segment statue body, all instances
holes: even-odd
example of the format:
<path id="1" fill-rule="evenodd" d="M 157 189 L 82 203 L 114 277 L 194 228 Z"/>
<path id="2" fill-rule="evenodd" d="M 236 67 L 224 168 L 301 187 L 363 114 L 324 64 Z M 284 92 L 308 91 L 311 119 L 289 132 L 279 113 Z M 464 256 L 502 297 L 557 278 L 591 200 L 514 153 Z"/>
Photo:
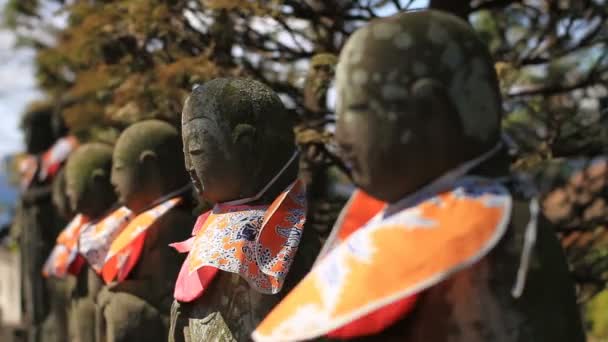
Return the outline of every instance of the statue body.
<path id="1" fill-rule="evenodd" d="M 69 316 L 70 298 L 71 292 L 74 286 L 74 279 L 68 278 L 63 279 L 55 278 L 47 278 L 46 280 L 49 299 L 49 314 L 44 323 L 43 334 L 48 341 L 64 341 L 68 339 L 69 335 Z M 66 224 L 73 218 L 74 214 L 70 207 L 69 200 L 66 194 L 65 168 L 62 168 L 57 174 L 52 183 L 52 191 L 51 198 L 59 221 L 58 224 Z"/>
<path id="2" fill-rule="evenodd" d="M 136 264 L 128 273 L 124 280 L 112 282 L 102 288 L 96 299 L 96 327 L 97 341 L 166 341 L 168 329 L 168 321 L 172 298 L 172 287 L 183 258 L 167 246 L 172 242 L 186 238 L 194 221 L 190 202 L 185 198 L 177 205 L 172 207 L 150 225 L 146 231 L 145 240 Z M 187 174 L 183 169 L 183 156 L 180 152 L 181 143 L 178 131 L 168 123 L 156 120 L 149 120 L 132 125 L 122 133 L 116 144 L 113 157 L 112 181 L 121 202 L 135 214 L 136 218 L 158 204 L 159 199 L 180 189 L 187 189 L 188 179 Z M 175 195 L 184 196 L 184 190 Z"/>
<path id="3" fill-rule="evenodd" d="M 256 81 L 244 79 L 216 79 L 196 88 L 186 102 L 182 115 L 182 127 L 186 167 L 191 176 L 192 182 L 202 200 L 215 204 L 255 197 L 260 197 L 242 205 L 253 206 L 267 206 L 297 179 L 298 164 L 293 159 L 295 148 L 291 123 L 279 98 L 266 86 Z M 264 316 L 311 266 L 319 248 L 318 239 L 312 231 L 304 230 L 298 250 L 282 290 L 276 294 L 264 294 L 254 288 L 239 274 L 220 270 L 198 298 L 190 301 L 175 301 L 172 307 L 170 341 L 246 341 L 251 332 Z M 270 182 L 270 187 L 260 192 Z"/>
<path id="4" fill-rule="evenodd" d="M 65 168 L 65 191 L 70 211 L 87 217 L 91 225 L 104 218 L 116 203 L 117 199 L 110 181 L 112 158 L 112 148 L 108 145 L 97 143 L 88 143 L 80 146 L 69 158 Z M 67 276 L 64 281 L 70 283 L 68 296 L 69 310 L 68 317 L 69 337 L 70 341 L 89 342 L 95 342 L 95 300 L 103 282 L 95 271 L 84 262 L 75 275 Z M 57 194 L 55 202 L 62 202 Z"/>
<path id="5" fill-rule="evenodd" d="M 567 266 L 555 234 L 541 215 L 535 216 L 528 199 L 516 191 L 516 181 L 506 185 L 497 180 L 509 176 L 509 160 L 500 144 L 501 99 L 491 57 L 468 24 L 448 14 L 433 11 L 400 14 L 372 22 L 352 35 L 341 52 L 337 70 L 337 114 L 336 137 L 343 161 L 350 167 L 354 183 L 362 190 L 387 204 L 386 208 L 334 245 L 289 296 L 273 310 L 253 335 L 255 341 L 297 341 L 309 339 L 350 337 L 358 341 L 584 341 L 584 335 Z M 476 252 L 476 257 L 444 267 L 436 266 L 446 260 L 455 260 L 481 236 L 465 232 L 492 228 L 495 239 Z M 527 245 L 522 241 L 530 221 L 532 227 L 536 219 L 537 238 L 529 262 L 520 258 Z M 453 223 L 449 218 L 461 207 L 491 199 L 492 206 L 484 205 L 472 213 L 460 215 Z M 376 262 L 386 251 L 391 253 L 397 269 L 386 268 Z M 331 285 L 323 286 L 324 273 L 331 265 L 337 265 Z M 475 225 L 490 212 L 500 212 L 501 220 Z M 459 236 L 436 245 L 451 228 Z M 322 311 L 309 311 L 307 316 L 296 316 L 297 307 Z M 348 277 L 358 276 L 356 283 L 339 280 Z M 321 307 L 312 300 L 319 290 Z M 326 289 L 336 291 L 336 296 L 325 297 Z M 336 303 L 340 305 L 333 311 L 324 311 Z M 357 289 L 358 296 L 350 292 L 349 287 Z M 308 317 L 324 317 L 317 321 Z"/>
<path id="6" fill-rule="evenodd" d="M 55 290 L 57 284 L 48 284 L 42 277 L 40 271 L 44 262 L 54 243 L 56 236 L 63 227 L 65 223 L 64 219 L 57 213 L 51 201 L 52 183 L 52 177 L 39 177 L 41 159 L 43 154 L 63 132 L 59 132 L 56 128 L 54 115 L 51 108 L 44 108 L 26 113 L 22 123 L 24 133 L 27 158 L 34 161 L 29 167 L 27 179 L 22 182 L 23 190 L 11 230 L 11 235 L 19 242 L 21 263 L 21 278 L 23 293 L 23 311 L 28 341 L 42 341 L 44 336 L 48 336 L 48 340 L 55 338 L 60 341 L 65 338 L 63 324 L 60 317 L 53 317 L 50 307 L 52 300 L 61 302 L 61 298 L 51 298 L 53 293 L 61 293 L 61 289 Z"/>

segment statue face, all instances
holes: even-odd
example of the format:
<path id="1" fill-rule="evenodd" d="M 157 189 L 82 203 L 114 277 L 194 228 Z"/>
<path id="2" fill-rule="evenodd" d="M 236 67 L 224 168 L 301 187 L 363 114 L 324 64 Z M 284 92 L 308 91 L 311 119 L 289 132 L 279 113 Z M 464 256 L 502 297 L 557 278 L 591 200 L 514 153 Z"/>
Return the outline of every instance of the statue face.
<path id="1" fill-rule="evenodd" d="M 186 101 L 182 114 L 182 135 L 184 154 L 184 161 L 193 183 L 203 200 L 213 203 L 219 203 L 253 196 L 267 184 L 288 160 L 294 152 L 293 128 L 280 98 L 268 87 L 260 82 L 249 79 L 231 78 L 219 78 L 210 81 L 195 89 Z"/>
<path id="2" fill-rule="evenodd" d="M 178 130 L 170 124 L 159 120 L 146 120 L 132 125 L 123 132 L 116 143 L 114 150 L 111 180 L 121 203 L 136 212 L 143 210 L 159 198 L 186 185 L 187 177 L 183 167 L 184 163 L 182 154 L 179 152 L 182 148 Z"/>
<path id="3" fill-rule="evenodd" d="M 357 32 L 349 41 L 340 57 L 336 79 L 337 105 L 336 140 L 341 149 L 340 156 L 349 167 L 355 184 L 375 197 L 389 202 L 397 200 L 428 180 L 426 170 L 422 170 L 432 146 L 430 116 L 427 108 L 422 108 L 409 93 L 406 82 L 412 75 L 396 67 L 387 67 L 386 62 L 379 62 L 373 57 L 367 57 L 362 54 L 371 49 L 370 42 L 374 42 L 366 32 Z M 388 77 L 392 73 L 397 82 L 388 82 Z M 385 53 L 378 50 L 378 54 Z M 385 83 L 382 87 L 382 78 Z M 372 79 L 374 75 L 377 82 Z"/>
<path id="4" fill-rule="evenodd" d="M 305 103 L 308 109 L 314 111 L 322 111 L 325 104 L 325 99 L 327 91 L 335 75 L 335 64 L 337 63 L 337 59 L 334 55 L 328 54 L 319 54 L 314 56 L 309 70 L 307 76 L 304 92 Z"/>
<path id="5" fill-rule="evenodd" d="M 112 184 L 118 197 L 119 202 L 125 205 L 134 201 L 141 190 L 141 185 L 139 181 L 139 167 L 137 160 L 125 153 L 120 153 L 117 149 L 113 156 L 113 161 L 111 179 Z"/>
<path id="6" fill-rule="evenodd" d="M 184 123 L 182 129 L 185 165 L 195 188 L 202 198 L 213 203 L 223 202 L 239 198 L 244 185 L 247 181 L 246 169 L 239 160 L 238 152 L 231 139 L 230 129 L 227 123 L 211 111 Z"/>
<path id="7" fill-rule="evenodd" d="M 112 190 L 110 182 L 110 176 L 112 152 L 111 147 L 101 144 L 85 144 L 78 148 L 69 158 L 66 167 L 65 181 L 66 193 L 72 210 L 93 217 L 101 214 L 111 205 L 115 202 L 115 195 Z"/>
<path id="8" fill-rule="evenodd" d="M 338 89 L 339 103 L 335 137 L 341 149 L 340 155 L 343 160 L 351 169 L 351 174 L 356 185 L 375 197 L 387 201 L 398 200 L 416 187 L 418 182 L 422 182 L 426 179 L 420 174 L 420 161 L 426 158 L 425 154 L 428 150 L 425 144 L 428 126 L 423 122 L 424 116 L 420 116 L 413 113 L 405 120 L 383 118 L 383 113 L 378 113 L 368 105 L 373 99 L 366 96 L 361 96 L 355 99 L 344 94 L 347 89 Z"/>
<path id="9" fill-rule="evenodd" d="M 336 73 L 337 109 L 336 139 L 343 150 L 342 157 L 352 168 L 352 175 L 357 185 L 377 198 L 391 202 L 410 194 L 454 167 L 485 152 L 495 145 L 499 135 L 500 99 L 492 61 L 483 44 L 467 24 L 454 16 L 435 11 L 409 12 L 374 21 L 350 36 L 341 53 Z"/>

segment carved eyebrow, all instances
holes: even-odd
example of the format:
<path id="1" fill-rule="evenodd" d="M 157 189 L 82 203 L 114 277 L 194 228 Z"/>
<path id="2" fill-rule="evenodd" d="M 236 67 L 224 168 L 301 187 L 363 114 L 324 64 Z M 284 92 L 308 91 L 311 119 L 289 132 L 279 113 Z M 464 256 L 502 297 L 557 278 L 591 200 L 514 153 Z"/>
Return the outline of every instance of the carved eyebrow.
<path id="1" fill-rule="evenodd" d="M 212 120 L 214 119 L 207 116 L 202 115 L 200 116 L 189 118 L 185 121 L 182 121 L 182 126 L 188 124 L 193 121 L 196 120 Z"/>

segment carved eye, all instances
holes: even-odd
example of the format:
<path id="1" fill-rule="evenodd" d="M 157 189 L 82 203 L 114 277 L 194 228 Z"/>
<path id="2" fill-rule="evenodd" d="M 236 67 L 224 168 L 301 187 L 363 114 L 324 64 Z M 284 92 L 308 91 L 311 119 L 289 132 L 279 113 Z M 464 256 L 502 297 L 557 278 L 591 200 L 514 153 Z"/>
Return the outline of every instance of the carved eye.
<path id="1" fill-rule="evenodd" d="M 189 154 L 194 155 L 200 155 L 205 151 L 201 148 L 194 148 L 189 150 Z"/>

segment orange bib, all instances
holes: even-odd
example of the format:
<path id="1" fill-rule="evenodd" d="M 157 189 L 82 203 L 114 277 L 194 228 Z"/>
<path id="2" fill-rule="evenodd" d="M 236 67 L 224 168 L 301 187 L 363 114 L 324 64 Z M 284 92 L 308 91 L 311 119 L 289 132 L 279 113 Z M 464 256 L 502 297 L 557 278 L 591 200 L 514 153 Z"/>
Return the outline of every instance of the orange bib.
<path id="1" fill-rule="evenodd" d="M 253 334 L 255 342 L 272 341 L 300 341 L 320 337 L 347 325 L 371 313 L 418 293 L 442 281 L 456 272 L 475 263 L 487 254 L 503 236 L 509 223 L 512 201 L 508 190 L 493 181 L 475 177 L 465 177 L 453 183 L 449 190 L 423 198 L 415 204 L 385 218 L 382 212 L 364 226 L 351 234 L 318 262 L 312 270 L 282 302 L 270 313 Z"/>
<path id="2" fill-rule="evenodd" d="M 111 244 L 102 270 L 102 277 L 107 284 L 115 280 L 120 282 L 125 279 L 136 264 L 141 254 L 144 244 L 147 231 L 157 220 L 182 201 L 181 197 L 175 197 L 164 202 L 136 216 L 116 238 Z"/>
<path id="3" fill-rule="evenodd" d="M 70 267 L 76 259 L 78 254 L 78 238 L 82 230 L 85 229 L 89 221 L 86 217 L 81 214 L 77 214 L 64 230 L 59 235 L 56 241 L 56 244 L 51 253 L 44 264 L 42 272 L 43 276 L 48 277 L 52 276 L 59 278 L 64 278 L 70 270 Z"/>
<path id="4" fill-rule="evenodd" d="M 218 270 L 240 274 L 256 291 L 267 294 L 273 294 L 280 291 L 298 248 L 305 221 L 306 210 L 305 189 L 299 180 L 292 184 L 268 206 L 218 206 L 197 220 L 193 233 L 194 237 L 185 242 L 172 245 L 181 252 L 189 252 L 178 278 L 174 295 L 180 301 L 191 301 L 199 297 L 215 275 Z"/>
<path id="5" fill-rule="evenodd" d="M 131 211 L 127 207 L 122 207 L 114 211 L 97 223 L 89 225 L 82 230 L 79 241 L 79 253 L 85 258 L 88 263 L 97 273 L 101 273 L 107 255 L 111 244 L 118 235 L 126 226 L 133 216 Z"/>

